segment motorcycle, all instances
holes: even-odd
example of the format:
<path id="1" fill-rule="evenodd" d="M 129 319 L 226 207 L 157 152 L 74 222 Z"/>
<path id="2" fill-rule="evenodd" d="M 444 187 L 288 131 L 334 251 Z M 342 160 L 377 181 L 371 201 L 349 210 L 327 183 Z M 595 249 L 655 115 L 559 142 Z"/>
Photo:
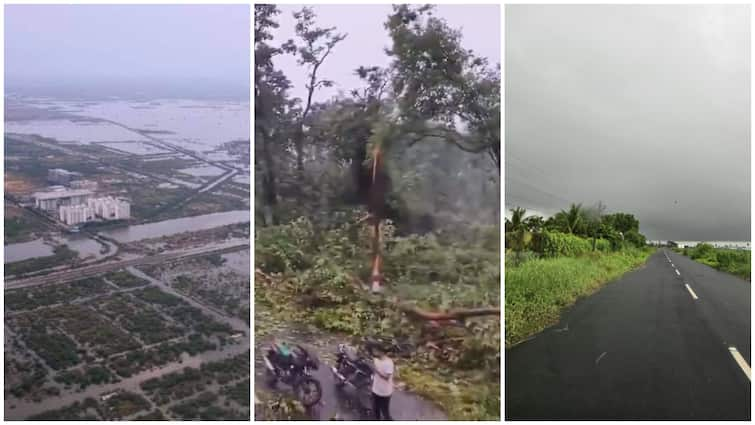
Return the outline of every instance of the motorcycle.
<path id="1" fill-rule="evenodd" d="M 361 407 L 369 412 L 372 406 L 372 401 L 371 388 L 373 377 L 373 368 L 370 360 L 358 354 L 356 348 L 345 344 L 339 344 L 336 351 L 336 359 L 335 366 L 331 367 L 337 389 L 351 388 L 356 392 L 359 403 Z"/>
<path id="2" fill-rule="evenodd" d="M 295 395 L 305 407 L 310 407 L 318 403 L 322 396 L 322 390 L 320 382 L 312 376 L 312 371 L 317 370 L 319 366 L 319 361 L 315 355 L 299 345 L 295 345 L 289 352 L 284 352 L 277 346 L 270 347 L 263 357 L 268 372 L 268 382 L 272 387 L 279 381 L 292 387 Z"/>

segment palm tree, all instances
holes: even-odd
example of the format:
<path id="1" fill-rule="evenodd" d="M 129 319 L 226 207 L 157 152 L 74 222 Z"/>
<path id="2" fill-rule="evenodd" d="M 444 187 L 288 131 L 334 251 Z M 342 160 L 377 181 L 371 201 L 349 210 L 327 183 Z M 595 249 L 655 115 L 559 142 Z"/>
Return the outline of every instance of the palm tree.
<path id="1" fill-rule="evenodd" d="M 582 207 L 582 203 L 579 204 L 571 204 L 569 210 L 563 210 L 558 213 L 562 216 L 563 223 L 565 227 L 566 232 L 572 234 L 578 234 L 584 225 L 585 221 L 585 213 Z"/>
<path id="2" fill-rule="evenodd" d="M 528 221 L 525 219 L 526 209 L 519 207 L 511 208 L 512 215 L 511 219 L 506 219 L 507 234 L 511 236 L 508 240 L 511 249 L 518 253 L 526 249 L 532 239 L 532 233 L 528 227 Z"/>

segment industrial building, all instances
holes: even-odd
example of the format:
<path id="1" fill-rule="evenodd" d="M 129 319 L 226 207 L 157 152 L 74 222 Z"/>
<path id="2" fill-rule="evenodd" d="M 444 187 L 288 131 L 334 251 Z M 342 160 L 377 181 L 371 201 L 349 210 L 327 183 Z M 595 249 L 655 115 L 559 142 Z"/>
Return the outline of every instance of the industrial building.
<path id="1" fill-rule="evenodd" d="M 98 185 L 96 181 L 88 180 L 75 180 L 70 182 L 70 187 L 73 189 L 80 189 L 93 190 L 93 191 L 97 189 Z"/>
<path id="2" fill-rule="evenodd" d="M 32 195 L 36 207 L 56 216 L 65 224 L 72 225 L 83 223 L 97 219 L 107 220 L 130 219 L 130 203 L 125 200 L 112 197 L 94 197 L 94 191 L 86 189 L 71 189 L 60 186 L 55 186 L 44 192 L 37 192 Z M 88 186 L 83 182 L 81 186 Z"/>
<path id="3" fill-rule="evenodd" d="M 127 219 L 130 218 L 130 206 L 129 202 L 111 197 L 102 197 L 100 198 L 93 198 L 88 200 L 87 205 L 93 209 L 95 215 L 100 218 L 107 220 Z"/>
<path id="4" fill-rule="evenodd" d="M 33 194 L 36 207 L 51 213 L 57 213 L 59 207 L 86 204 L 89 199 L 93 196 L 92 190 L 77 189 L 73 190 L 71 189 L 59 188 L 55 190 L 43 192 L 37 192 Z"/>
<path id="5" fill-rule="evenodd" d="M 87 205 L 81 204 L 83 205 L 77 205 L 61 206 L 59 209 L 59 217 L 61 221 L 68 225 L 73 225 L 90 221 L 94 219 L 95 217 L 94 209 Z"/>
<path id="6" fill-rule="evenodd" d="M 49 182 L 56 184 L 67 184 L 74 180 L 79 179 L 82 175 L 77 172 L 73 172 L 62 169 L 56 168 L 58 169 L 49 169 L 47 178 Z"/>

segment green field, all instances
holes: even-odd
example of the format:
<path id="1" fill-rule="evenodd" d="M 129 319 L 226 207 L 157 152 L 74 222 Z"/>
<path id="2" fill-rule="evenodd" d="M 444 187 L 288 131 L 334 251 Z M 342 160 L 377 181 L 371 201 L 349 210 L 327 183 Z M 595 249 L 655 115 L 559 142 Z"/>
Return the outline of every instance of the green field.
<path id="1" fill-rule="evenodd" d="M 507 348 L 514 345 L 558 322 L 562 310 L 574 304 L 578 298 L 592 294 L 606 283 L 615 279 L 644 263 L 653 251 L 633 248 L 611 253 L 602 253 L 598 252 L 576 257 L 565 257 L 533 259 L 516 266 L 509 266 L 508 260 L 505 272 L 505 341 Z"/>

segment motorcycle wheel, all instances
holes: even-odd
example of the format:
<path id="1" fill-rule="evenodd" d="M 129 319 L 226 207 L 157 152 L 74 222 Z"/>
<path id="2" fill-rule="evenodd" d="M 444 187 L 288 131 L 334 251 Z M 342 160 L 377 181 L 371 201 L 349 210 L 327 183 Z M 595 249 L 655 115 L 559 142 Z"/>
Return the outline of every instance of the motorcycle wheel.
<path id="1" fill-rule="evenodd" d="M 318 380 L 311 378 L 305 378 L 296 386 L 295 391 L 297 397 L 305 407 L 310 407 L 318 403 L 322 396 L 322 390 L 320 382 Z"/>
<path id="2" fill-rule="evenodd" d="M 275 387 L 276 385 L 278 380 L 278 376 L 272 371 L 271 372 L 268 368 L 264 369 L 266 370 L 265 376 L 267 384 L 271 387 Z"/>

